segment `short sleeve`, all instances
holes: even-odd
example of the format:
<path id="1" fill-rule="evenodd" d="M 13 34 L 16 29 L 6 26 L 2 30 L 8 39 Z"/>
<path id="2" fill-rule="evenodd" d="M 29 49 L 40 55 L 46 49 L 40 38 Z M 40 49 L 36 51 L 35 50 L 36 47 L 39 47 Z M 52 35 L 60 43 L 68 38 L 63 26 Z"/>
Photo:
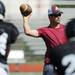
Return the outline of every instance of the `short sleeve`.
<path id="1" fill-rule="evenodd" d="M 19 32 L 17 28 L 17 27 L 12 24 L 11 31 L 11 43 L 14 43 L 16 40 L 19 34 Z"/>
<path id="2" fill-rule="evenodd" d="M 40 29 L 37 29 L 39 37 L 42 37 L 43 33 L 43 28 L 38 28 Z"/>

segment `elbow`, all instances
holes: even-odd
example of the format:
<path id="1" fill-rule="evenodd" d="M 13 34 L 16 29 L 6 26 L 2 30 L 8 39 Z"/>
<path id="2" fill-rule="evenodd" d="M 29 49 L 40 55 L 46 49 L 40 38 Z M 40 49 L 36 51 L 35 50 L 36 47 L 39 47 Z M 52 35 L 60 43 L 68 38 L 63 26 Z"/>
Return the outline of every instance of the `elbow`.
<path id="1" fill-rule="evenodd" d="M 28 31 L 24 31 L 25 35 L 30 35 L 30 32 Z"/>
<path id="2" fill-rule="evenodd" d="M 26 31 L 24 31 L 25 35 L 26 35 L 30 34 Z"/>
<path id="3" fill-rule="evenodd" d="M 30 35 L 30 30 L 24 29 L 25 36 L 26 35 Z"/>

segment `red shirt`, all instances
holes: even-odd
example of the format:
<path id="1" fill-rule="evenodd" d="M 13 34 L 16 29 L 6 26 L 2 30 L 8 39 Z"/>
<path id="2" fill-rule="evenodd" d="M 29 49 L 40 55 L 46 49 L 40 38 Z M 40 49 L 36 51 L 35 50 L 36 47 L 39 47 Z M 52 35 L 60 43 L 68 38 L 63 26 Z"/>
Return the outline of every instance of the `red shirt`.
<path id="1" fill-rule="evenodd" d="M 39 33 L 39 37 L 43 37 L 41 38 L 43 39 L 45 43 L 47 48 L 45 56 L 45 63 L 51 63 L 49 58 L 47 58 L 51 55 L 49 55 L 50 51 L 50 49 L 55 47 L 61 44 L 67 43 L 65 42 L 67 41 L 64 31 L 64 25 L 60 24 L 60 27 L 59 28 L 55 28 L 45 27 L 37 29 Z"/>

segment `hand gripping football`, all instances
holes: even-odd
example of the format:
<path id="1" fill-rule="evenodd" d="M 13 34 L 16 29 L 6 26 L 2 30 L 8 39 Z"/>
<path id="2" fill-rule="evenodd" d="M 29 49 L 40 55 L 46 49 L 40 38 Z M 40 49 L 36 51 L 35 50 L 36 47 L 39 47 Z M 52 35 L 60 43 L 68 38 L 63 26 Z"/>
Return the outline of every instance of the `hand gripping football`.
<path id="1" fill-rule="evenodd" d="M 20 11 L 23 16 L 28 16 L 32 11 L 32 9 L 30 5 L 26 4 L 21 4 L 20 7 Z"/>

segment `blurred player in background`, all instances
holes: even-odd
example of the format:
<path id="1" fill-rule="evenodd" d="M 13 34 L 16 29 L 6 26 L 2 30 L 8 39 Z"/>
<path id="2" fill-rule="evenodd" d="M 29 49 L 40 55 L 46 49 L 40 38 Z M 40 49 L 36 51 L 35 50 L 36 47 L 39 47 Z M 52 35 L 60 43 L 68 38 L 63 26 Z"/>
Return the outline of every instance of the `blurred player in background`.
<path id="1" fill-rule="evenodd" d="M 5 7 L 3 3 L 3 2 L 0 1 L 0 75 L 8 75 L 8 68 L 7 59 L 10 49 L 11 44 L 13 44 L 16 40 L 19 33 L 17 29 L 12 23 L 8 23 L 4 21 L 3 21 L 5 17 Z"/>
<path id="2" fill-rule="evenodd" d="M 44 64 L 43 75 L 49 75 L 53 74 L 54 68 L 51 61 L 50 60 L 49 55 L 51 54 L 49 54 L 51 49 L 61 44 L 67 43 L 65 42 L 67 41 L 64 31 L 64 25 L 62 24 L 60 24 L 60 18 L 63 12 L 62 13 L 56 5 L 52 5 L 51 8 L 48 9 L 48 18 L 50 22 L 50 24 L 48 26 L 40 28 L 33 30 L 31 29 L 29 25 L 29 21 L 31 14 L 28 16 L 27 17 L 23 16 L 23 18 L 24 26 L 23 24 L 25 34 L 29 36 L 36 37 L 41 37 L 44 41 L 46 45 L 47 48 L 45 56 Z"/>
<path id="3" fill-rule="evenodd" d="M 54 49 L 51 50 L 51 55 L 50 56 L 52 63 L 56 66 L 57 66 L 58 69 L 57 70 L 58 74 L 61 75 L 75 75 L 75 18 L 71 20 L 67 23 L 65 30 L 66 34 L 66 35 L 69 41 L 65 44 L 61 45 L 59 45 L 59 46 L 54 48 Z"/>

